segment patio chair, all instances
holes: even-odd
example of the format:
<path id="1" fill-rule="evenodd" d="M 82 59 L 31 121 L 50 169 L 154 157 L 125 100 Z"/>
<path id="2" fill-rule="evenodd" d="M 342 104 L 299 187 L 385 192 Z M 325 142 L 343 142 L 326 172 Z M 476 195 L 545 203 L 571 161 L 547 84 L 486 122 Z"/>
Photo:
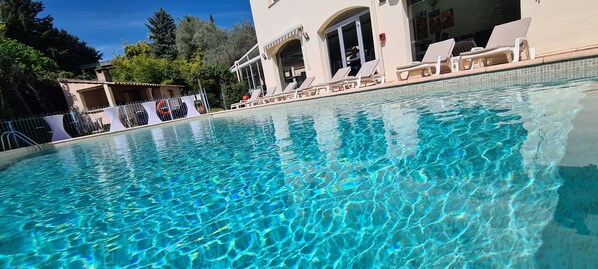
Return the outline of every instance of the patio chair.
<path id="1" fill-rule="evenodd" d="M 459 70 L 472 69 L 474 61 L 478 61 L 480 66 L 486 66 L 495 64 L 516 62 L 520 61 L 523 54 L 530 60 L 530 55 L 528 42 L 526 36 L 531 20 L 529 17 L 515 21 L 495 26 L 485 48 L 476 47 L 469 52 L 462 53 L 458 56 L 459 66 Z"/>
<path id="2" fill-rule="evenodd" d="M 262 104 L 264 102 L 268 102 L 276 93 L 277 86 L 273 86 L 268 88 L 267 89 L 266 94 L 262 97 L 250 102 L 248 102 L 247 106 L 250 106 Z"/>
<path id="3" fill-rule="evenodd" d="M 319 94 L 322 89 L 325 89 L 328 93 L 330 90 L 330 88 L 332 84 L 341 82 L 346 78 L 349 73 L 351 69 L 351 67 L 347 67 L 337 70 L 337 71 L 334 75 L 329 81 L 325 83 L 321 83 L 305 89 L 296 91 L 296 97 L 299 97 L 306 93 L 306 96 Z"/>
<path id="4" fill-rule="evenodd" d="M 290 82 L 281 93 L 274 94 L 272 97 L 266 98 L 269 100 L 263 100 L 266 101 L 267 103 L 272 102 L 278 100 L 281 96 L 294 93 L 294 89 L 297 84 L 296 82 Z"/>
<path id="5" fill-rule="evenodd" d="M 313 82 L 315 78 L 316 77 L 307 77 L 298 88 L 291 92 L 277 96 L 277 100 L 286 100 L 290 98 L 296 98 L 299 93 L 306 89 L 310 88 L 310 87 Z"/>
<path id="6" fill-rule="evenodd" d="M 444 72 L 450 72 L 452 69 L 452 62 L 451 58 L 453 49 L 455 45 L 455 42 L 453 38 L 435 43 L 429 45 L 421 62 L 412 62 L 408 65 L 397 67 L 396 75 L 400 81 L 407 80 L 412 72 L 419 71 L 422 77 L 429 76 L 433 74 L 438 75 Z M 401 74 L 407 72 L 407 75 L 404 79 Z"/>
<path id="7" fill-rule="evenodd" d="M 384 83 L 385 77 L 378 74 L 377 70 L 380 60 L 376 59 L 364 63 L 360 68 L 358 72 L 355 76 L 349 76 L 345 78 L 339 82 L 334 82 L 330 84 L 330 89 L 339 88 L 339 90 L 342 90 L 350 88 L 359 88 L 362 86 L 366 86 L 370 83 L 376 84 L 380 83 Z"/>
<path id="8" fill-rule="evenodd" d="M 237 103 L 231 104 L 231 109 L 237 109 L 241 106 L 244 106 L 251 102 L 257 101 L 259 98 L 261 94 L 261 89 L 255 89 L 257 90 L 253 90 L 251 95 L 249 99 L 247 100 L 241 100 L 241 101 Z"/>

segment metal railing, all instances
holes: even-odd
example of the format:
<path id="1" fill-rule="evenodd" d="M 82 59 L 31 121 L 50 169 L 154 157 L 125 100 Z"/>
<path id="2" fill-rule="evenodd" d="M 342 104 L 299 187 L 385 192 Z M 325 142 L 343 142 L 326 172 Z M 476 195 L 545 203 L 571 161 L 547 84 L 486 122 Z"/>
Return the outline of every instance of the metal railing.
<path id="1" fill-rule="evenodd" d="M 1 134 L 0 137 L 0 142 L 2 146 L 2 150 L 4 151 L 13 149 L 20 148 L 20 143 L 23 143 L 28 146 L 33 146 L 37 152 L 42 150 L 41 146 L 37 143 L 22 133 L 15 131 L 8 131 Z M 16 145 L 16 148 L 13 148 L 13 145 Z"/>
<path id="2" fill-rule="evenodd" d="M 51 127 L 43 118 L 49 116 L 62 115 L 62 126 L 66 132 L 70 137 L 79 137 L 110 131 L 110 123 L 104 111 L 105 107 L 100 107 L 79 111 L 71 111 L 60 114 L 53 114 L 43 115 L 7 120 L 0 120 L 0 133 L 11 132 L 17 132 L 22 134 L 37 144 L 47 143 L 52 141 L 52 131 Z M 181 98 L 186 96 L 178 96 L 178 97 L 158 99 L 149 101 L 126 103 L 118 106 L 119 118 L 122 124 L 127 128 L 145 125 L 148 124 L 149 113 L 155 113 L 159 119 L 163 122 L 174 120 L 186 117 L 189 109 L 184 103 Z M 203 95 L 191 95 L 195 97 L 194 108 L 198 110 L 200 114 L 204 114 L 210 111 Z M 146 111 L 142 104 L 146 102 L 154 102 L 155 111 Z M 12 144 L 19 147 L 30 146 L 27 143 L 14 143 Z M 3 147 L 2 150 L 8 150 Z"/>

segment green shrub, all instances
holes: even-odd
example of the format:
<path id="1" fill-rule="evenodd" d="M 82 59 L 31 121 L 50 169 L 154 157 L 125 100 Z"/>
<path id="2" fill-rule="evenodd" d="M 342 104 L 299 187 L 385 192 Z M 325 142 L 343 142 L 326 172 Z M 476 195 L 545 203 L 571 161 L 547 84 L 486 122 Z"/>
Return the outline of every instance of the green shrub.
<path id="1" fill-rule="evenodd" d="M 245 94 L 248 94 L 248 85 L 244 82 L 234 82 L 227 84 L 223 85 L 222 89 L 223 93 L 223 101 L 225 109 L 230 109 L 231 104 L 239 102 Z"/>

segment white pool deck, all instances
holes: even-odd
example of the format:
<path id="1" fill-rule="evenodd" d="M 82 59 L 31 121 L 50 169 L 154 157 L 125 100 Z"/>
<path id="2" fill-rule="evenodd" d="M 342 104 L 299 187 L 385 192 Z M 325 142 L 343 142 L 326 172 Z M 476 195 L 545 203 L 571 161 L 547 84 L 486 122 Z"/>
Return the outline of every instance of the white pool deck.
<path id="1" fill-rule="evenodd" d="M 125 132 L 188 121 L 204 118 L 209 118 L 215 116 L 219 117 L 224 116 L 230 113 L 247 113 L 254 109 L 265 107 L 272 107 L 284 105 L 289 103 L 300 102 L 311 100 L 358 93 L 396 87 L 399 87 L 398 92 L 402 89 L 409 89 L 409 85 L 425 85 L 429 83 L 445 80 L 457 81 L 461 78 L 487 73 L 499 72 L 516 69 L 520 69 L 524 68 L 574 60 L 598 57 L 598 43 L 597 45 L 551 54 L 539 56 L 532 60 L 524 60 L 517 63 L 509 63 L 486 67 L 480 67 L 468 70 L 424 77 L 413 77 L 405 81 L 399 81 L 394 73 L 390 74 L 386 74 L 388 80 L 395 79 L 386 83 L 360 88 L 334 92 L 324 93 L 317 95 L 249 107 L 231 110 L 220 111 L 189 118 L 178 119 L 153 125 L 148 125 L 129 128 L 119 131 L 102 133 L 43 144 L 41 146 L 43 150 L 64 146 L 83 140 L 94 139 L 99 137 L 112 136 Z M 32 147 L 27 147 L 8 151 L 0 152 L 0 167 L 13 163 L 16 159 L 38 152 Z"/>

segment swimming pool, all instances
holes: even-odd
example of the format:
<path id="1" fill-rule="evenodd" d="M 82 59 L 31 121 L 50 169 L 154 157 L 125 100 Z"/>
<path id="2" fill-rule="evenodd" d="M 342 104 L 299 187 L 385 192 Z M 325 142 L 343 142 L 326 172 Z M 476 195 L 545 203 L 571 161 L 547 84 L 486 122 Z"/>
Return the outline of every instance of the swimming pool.
<path id="1" fill-rule="evenodd" d="M 451 92 L 436 91 L 399 94 L 391 89 L 246 111 L 88 140 L 50 150 L 23 160 L 0 170 L 0 267 L 135 267 L 168 265 L 175 268 L 276 267 L 318 268 L 335 267 L 367 268 L 506 267 L 522 268 L 596 265 L 598 234 L 598 178 L 595 124 L 598 79 L 584 79 L 550 83 L 538 83 L 486 89 L 477 87 Z"/>

